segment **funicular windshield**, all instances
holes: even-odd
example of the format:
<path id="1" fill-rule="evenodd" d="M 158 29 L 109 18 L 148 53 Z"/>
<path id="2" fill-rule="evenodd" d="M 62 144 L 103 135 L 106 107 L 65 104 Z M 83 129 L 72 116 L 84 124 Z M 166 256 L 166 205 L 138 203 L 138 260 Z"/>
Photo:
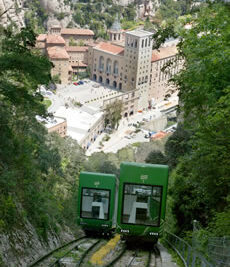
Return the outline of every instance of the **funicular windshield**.
<path id="1" fill-rule="evenodd" d="M 122 223 L 127 224 L 149 225 L 152 226 L 159 226 L 160 222 L 161 203 L 162 193 L 162 186 L 156 186 L 136 184 L 125 184 L 124 187 L 123 196 L 122 219 Z"/>
<path id="2" fill-rule="evenodd" d="M 89 188 L 84 188 L 82 189 L 81 210 L 81 218 L 95 219 L 108 220 L 109 218 L 109 210 L 110 194 L 110 190 L 101 189 Z"/>

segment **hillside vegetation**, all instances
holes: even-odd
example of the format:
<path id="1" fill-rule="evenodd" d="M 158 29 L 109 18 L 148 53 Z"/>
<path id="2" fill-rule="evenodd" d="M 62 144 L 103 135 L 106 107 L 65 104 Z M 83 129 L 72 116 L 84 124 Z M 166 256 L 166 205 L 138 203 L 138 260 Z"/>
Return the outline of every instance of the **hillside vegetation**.
<path id="1" fill-rule="evenodd" d="M 165 147 L 165 155 L 152 155 L 151 162 L 155 162 L 157 156 L 159 162 L 168 163 L 171 169 L 170 178 L 168 219 L 170 230 L 182 236 L 190 236 L 193 228 L 193 220 L 198 221 L 202 228 L 200 232 L 199 242 L 204 244 L 210 236 L 230 236 L 230 230 L 230 169 L 229 138 L 230 124 L 229 116 L 230 102 L 230 50 L 229 43 L 230 33 L 229 29 L 230 21 L 230 4 L 216 3 L 209 3 L 201 8 L 197 15 L 190 17 L 189 21 L 184 21 L 184 24 L 189 22 L 192 27 L 189 31 L 182 27 L 176 28 L 170 26 L 158 32 L 154 36 L 158 45 L 166 38 L 170 36 L 178 36 L 182 37 L 178 46 L 180 59 L 184 60 L 184 69 L 172 79 L 179 89 L 180 105 L 179 109 L 180 117 L 183 118 L 183 123 L 168 141 Z"/>
<path id="2" fill-rule="evenodd" d="M 230 215 L 230 169 L 230 145 L 229 141 L 230 131 L 230 49 L 229 45 L 230 35 L 230 10 L 229 5 L 221 3 L 211 3 L 201 8 L 197 15 L 189 17 L 192 29 L 186 31 L 183 27 L 177 28 L 173 33 L 174 27 L 164 29 L 155 34 L 157 44 L 170 35 L 182 37 L 178 47 L 180 56 L 184 61 L 184 69 L 177 75 L 173 79 L 179 90 L 181 124 L 173 135 L 169 137 L 163 150 L 162 144 L 155 144 L 145 162 L 169 164 L 170 169 L 170 182 L 167 220 L 169 224 L 168 229 L 182 236 L 189 236 L 194 218 L 201 223 L 204 236 L 219 236 L 230 235 L 229 219 Z M 68 225 L 72 228 L 76 228 L 76 206 L 78 182 L 78 177 L 81 170 L 106 172 L 119 174 L 119 162 L 124 161 L 143 161 L 145 146 L 129 147 L 121 150 L 116 154 L 110 154 L 98 153 L 87 159 L 77 142 L 69 138 L 61 138 L 54 134 L 48 134 L 44 126 L 36 121 L 36 115 L 43 117 L 48 116 L 42 95 L 37 92 L 38 85 L 50 83 L 50 71 L 52 66 L 46 57 L 41 56 L 34 50 L 35 40 L 35 34 L 29 27 L 16 34 L 10 28 L 4 32 L 1 28 L 0 61 L 0 220 L 0 233 L 9 233 L 28 220 L 32 223 L 41 239 L 46 239 L 48 231 L 52 229 L 58 233 L 62 225 Z"/>

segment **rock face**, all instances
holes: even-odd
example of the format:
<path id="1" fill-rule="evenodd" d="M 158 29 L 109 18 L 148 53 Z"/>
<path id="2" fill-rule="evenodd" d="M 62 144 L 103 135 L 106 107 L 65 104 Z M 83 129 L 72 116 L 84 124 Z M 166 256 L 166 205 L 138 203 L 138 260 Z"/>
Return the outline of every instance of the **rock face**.
<path id="1" fill-rule="evenodd" d="M 66 13 L 70 13 L 71 9 L 70 11 L 70 6 L 65 4 L 64 1 L 65 0 L 58 0 L 60 1 L 54 0 L 40 0 L 41 6 L 49 13 L 59 13 L 63 12 Z"/>
<path id="2" fill-rule="evenodd" d="M 27 221 L 25 225 L 19 229 L 17 229 L 9 234 L 0 234 L 0 267 L 15 267 L 28 266 L 28 264 L 39 258 L 41 256 L 47 253 L 51 250 L 59 246 L 64 243 L 65 243 L 74 239 L 73 233 L 68 229 L 62 230 L 57 236 L 53 231 L 49 232 L 47 242 L 42 241 L 38 236 L 35 230 L 31 224 Z"/>
<path id="3" fill-rule="evenodd" d="M 41 6 L 47 11 L 48 15 L 48 21 L 46 22 L 48 30 L 52 25 L 59 25 L 64 28 L 69 24 L 72 19 L 72 13 L 70 5 L 67 4 L 66 5 L 64 0 L 40 0 Z M 56 15 L 62 13 L 64 14 L 64 18 L 60 20 L 57 20 Z"/>
<path id="4" fill-rule="evenodd" d="M 58 24 L 63 27 L 66 27 L 72 19 L 72 13 L 71 8 L 69 4 L 65 4 L 65 0 L 39 0 L 42 7 L 47 11 L 48 15 L 48 21 L 46 22 L 48 26 L 51 25 Z M 0 14 L 1 14 L 7 10 L 9 10 L 1 17 L 0 18 L 0 23 L 4 28 L 12 22 L 16 23 L 16 25 L 20 28 L 25 26 L 24 20 L 24 16 L 26 9 L 22 7 L 25 1 L 26 3 L 26 0 L 0 0 Z M 64 13 L 64 18 L 58 21 L 56 17 L 59 13 Z"/>
<path id="5" fill-rule="evenodd" d="M 2 27 L 5 27 L 11 23 L 12 22 L 13 22 L 20 28 L 24 26 L 24 10 L 22 9 L 24 0 L 0 0 L 0 14 L 4 13 L 0 18 L 0 24 L 4 26 Z M 8 11 L 5 13 L 3 12 Z"/>

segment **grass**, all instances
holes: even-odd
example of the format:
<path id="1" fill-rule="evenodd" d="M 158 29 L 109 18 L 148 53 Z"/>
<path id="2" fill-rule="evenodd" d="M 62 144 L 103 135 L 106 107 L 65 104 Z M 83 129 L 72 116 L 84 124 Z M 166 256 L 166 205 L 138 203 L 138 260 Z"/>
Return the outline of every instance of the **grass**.
<path id="1" fill-rule="evenodd" d="M 141 143 L 139 142 L 135 142 L 137 143 L 133 143 L 132 146 L 136 147 L 140 147 L 141 145 Z"/>
<path id="2" fill-rule="evenodd" d="M 45 105 L 47 109 L 51 106 L 52 102 L 50 99 L 46 98 L 43 100 L 43 104 Z"/>

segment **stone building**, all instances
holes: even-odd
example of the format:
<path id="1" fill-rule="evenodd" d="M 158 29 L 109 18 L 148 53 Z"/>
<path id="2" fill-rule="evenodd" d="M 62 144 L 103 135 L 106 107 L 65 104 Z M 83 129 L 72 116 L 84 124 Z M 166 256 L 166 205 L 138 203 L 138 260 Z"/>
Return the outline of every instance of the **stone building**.
<path id="1" fill-rule="evenodd" d="M 78 109 L 66 108 L 63 106 L 56 111 L 55 116 L 61 116 L 65 118 L 68 122 L 68 127 L 67 132 L 68 136 L 70 136 L 74 139 L 78 141 L 79 145 L 84 149 L 88 149 L 91 144 L 96 140 L 97 136 L 103 132 L 104 128 L 104 120 L 103 113 L 99 110 L 92 107 L 88 107 L 84 106 Z"/>
<path id="2" fill-rule="evenodd" d="M 55 66 L 51 69 L 51 73 L 52 77 L 58 75 L 61 81 L 61 83 L 66 84 L 70 83 L 71 81 L 72 73 L 72 69 L 70 65 L 69 64 L 69 56 L 64 47 L 54 46 L 52 47 L 48 47 L 47 50 L 47 55 L 54 65 Z"/>
<path id="3" fill-rule="evenodd" d="M 68 52 L 69 58 L 69 63 L 71 66 L 73 70 L 73 74 L 78 74 L 76 73 L 85 71 L 88 65 L 88 47 L 86 46 L 67 46 L 66 49 L 67 54 Z"/>
<path id="4" fill-rule="evenodd" d="M 61 28 L 61 26 L 57 25 L 52 25 L 54 26 L 50 27 L 49 32 L 51 34 L 59 35 L 62 36 L 65 41 L 67 46 L 72 45 L 70 44 L 69 44 L 71 40 L 76 43 L 76 45 L 80 42 L 87 44 L 93 42 L 94 33 L 92 30 L 79 28 Z"/>
<path id="5" fill-rule="evenodd" d="M 147 109 L 149 105 L 148 100 L 149 78 L 150 74 L 152 50 L 152 33 L 142 30 L 136 30 L 125 33 L 125 46 L 117 45 L 109 43 L 101 42 L 98 44 L 89 48 L 89 63 L 91 70 L 92 79 L 118 90 L 126 92 L 137 90 L 139 95 L 138 106 L 138 110 Z"/>
<path id="6" fill-rule="evenodd" d="M 51 121 L 51 119 L 45 123 L 46 128 L 47 128 L 49 133 L 54 132 L 58 133 L 61 137 L 65 137 L 67 132 L 67 122 L 65 118 L 61 117 L 59 117 L 55 116 Z"/>
<path id="7" fill-rule="evenodd" d="M 168 62 L 170 61 L 174 61 L 176 58 L 177 53 L 177 49 L 175 45 L 167 47 L 161 47 L 158 51 L 156 50 L 155 49 L 152 53 L 151 64 L 151 71 L 149 83 L 149 93 L 148 97 L 150 102 L 153 103 L 157 103 L 163 100 L 164 100 L 165 96 L 169 94 L 170 96 L 175 90 L 175 86 L 174 88 L 173 84 L 169 83 L 169 79 L 181 69 L 181 63 L 177 62 L 171 65 L 167 69 L 167 71 L 162 71 L 162 67 Z"/>
<path id="8" fill-rule="evenodd" d="M 54 67 L 51 71 L 52 76 L 59 75 L 62 84 L 66 84 L 70 83 L 72 79 L 72 75 L 80 72 L 85 71 L 88 65 L 88 46 L 68 46 L 68 38 L 64 39 L 61 34 L 62 30 L 59 26 L 53 26 L 51 29 L 49 34 L 42 34 L 38 35 L 36 42 L 36 46 L 41 52 L 43 54 L 47 55 L 54 65 Z M 82 33 L 89 30 L 77 29 L 80 34 L 80 39 Z M 85 40 L 89 40 L 86 34 L 85 36 Z M 75 33 L 72 38 L 77 38 Z M 75 28 L 71 30 L 76 30 Z"/>
<path id="9" fill-rule="evenodd" d="M 112 103 L 117 100 L 118 100 L 122 101 L 123 105 L 123 109 L 121 113 L 122 117 L 128 117 L 138 112 L 138 106 L 139 94 L 138 90 L 134 90 L 126 93 L 123 93 L 119 95 L 103 101 L 103 108 L 105 109 L 107 105 Z"/>

